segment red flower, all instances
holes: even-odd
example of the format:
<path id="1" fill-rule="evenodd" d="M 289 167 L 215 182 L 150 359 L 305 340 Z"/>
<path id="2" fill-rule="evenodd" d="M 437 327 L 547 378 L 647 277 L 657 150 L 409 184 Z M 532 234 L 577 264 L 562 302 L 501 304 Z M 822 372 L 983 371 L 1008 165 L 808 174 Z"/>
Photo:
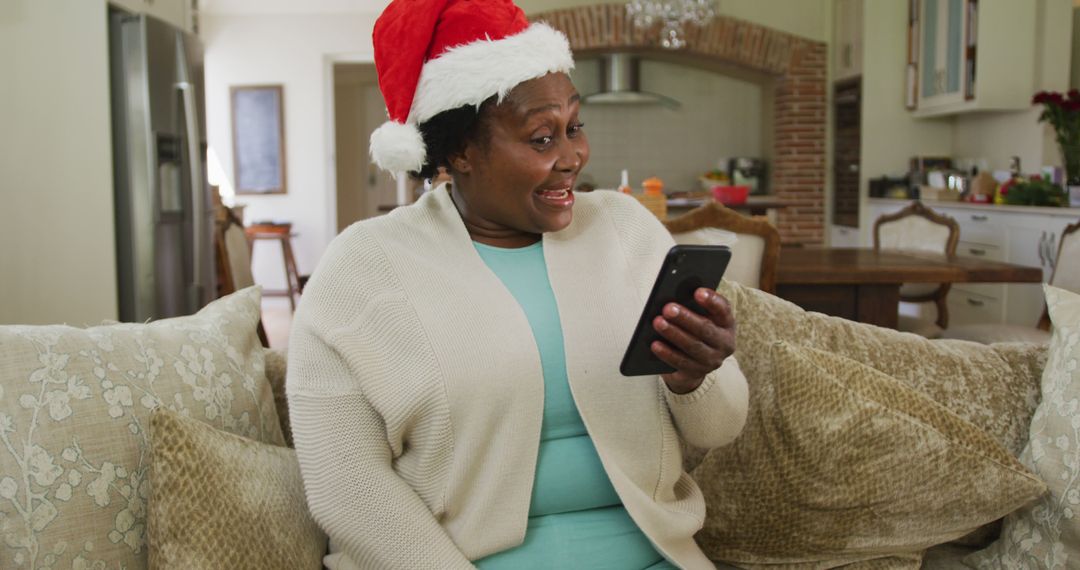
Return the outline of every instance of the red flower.
<path id="1" fill-rule="evenodd" d="M 1055 105 L 1060 106 L 1064 103 L 1065 99 L 1061 93 L 1057 92 L 1050 92 L 1047 97 L 1048 102 Z"/>
<path id="2" fill-rule="evenodd" d="M 1076 89 L 1073 89 L 1069 90 L 1068 95 L 1067 95 L 1069 100 L 1080 100 L 1080 90 Z"/>
<path id="3" fill-rule="evenodd" d="M 1049 93 L 1045 91 L 1040 91 L 1034 95 L 1032 100 L 1032 104 L 1041 104 L 1047 102 Z"/>
<path id="4" fill-rule="evenodd" d="M 1071 99 L 1062 104 L 1062 107 L 1065 111 L 1072 112 L 1080 111 L 1080 99 Z"/>

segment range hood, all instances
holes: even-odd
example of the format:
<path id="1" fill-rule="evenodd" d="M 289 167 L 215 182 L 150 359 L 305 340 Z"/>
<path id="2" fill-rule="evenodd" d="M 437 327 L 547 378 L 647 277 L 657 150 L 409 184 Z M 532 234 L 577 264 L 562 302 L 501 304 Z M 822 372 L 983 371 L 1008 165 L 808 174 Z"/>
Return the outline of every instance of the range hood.
<path id="1" fill-rule="evenodd" d="M 639 104 L 660 105 L 674 109 L 682 106 L 679 102 L 669 97 L 640 90 L 640 62 L 637 56 L 626 53 L 612 53 L 601 56 L 600 63 L 600 92 L 588 95 L 583 98 L 583 104 Z"/>

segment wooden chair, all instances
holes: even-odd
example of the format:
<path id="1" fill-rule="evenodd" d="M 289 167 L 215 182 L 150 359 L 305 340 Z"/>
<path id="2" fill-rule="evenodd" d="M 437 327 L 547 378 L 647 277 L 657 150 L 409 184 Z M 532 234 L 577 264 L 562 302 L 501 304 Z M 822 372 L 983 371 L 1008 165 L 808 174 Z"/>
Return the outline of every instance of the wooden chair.
<path id="1" fill-rule="evenodd" d="M 893 214 L 881 216 L 875 221 L 873 229 L 874 248 L 878 250 L 900 250 L 929 252 L 955 255 L 960 231 L 958 223 L 951 217 L 939 214 L 926 207 L 919 201 L 912 204 Z M 900 301 L 914 303 L 934 303 L 938 314 L 933 322 L 901 315 L 898 328 L 930 338 L 936 338 L 948 325 L 948 311 L 945 299 L 952 284 L 903 284 L 900 290 Z"/>
<path id="2" fill-rule="evenodd" d="M 251 245 L 248 239 L 242 222 L 233 211 L 226 207 L 217 205 L 215 245 L 219 277 L 219 297 L 223 296 L 255 284 L 251 269 Z M 260 317 L 257 327 L 257 331 L 260 341 L 264 347 L 269 347 L 269 342 Z"/>
<path id="3" fill-rule="evenodd" d="M 1047 307 L 1044 303 L 1043 311 L 1034 327 L 1010 324 L 977 324 L 965 325 L 945 330 L 942 336 L 945 338 L 967 340 L 988 344 L 999 342 L 1035 342 L 1042 343 L 1049 342 L 1051 323 Z M 1080 221 L 1066 227 L 1062 233 L 1054 268 L 1048 284 L 1080 294 Z"/>
<path id="4" fill-rule="evenodd" d="M 744 216 L 716 202 L 709 202 L 681 216 L 665 221 L 665 225 L 678 244 L 700 244 L 729 245 L 732 250 L 732 260 L 725 275 L 727 279 L 774 294 L 776 289 L 776 274 L 780 248 L 780 237 L 776 228 L 764 218 L 753 218 Z"/>

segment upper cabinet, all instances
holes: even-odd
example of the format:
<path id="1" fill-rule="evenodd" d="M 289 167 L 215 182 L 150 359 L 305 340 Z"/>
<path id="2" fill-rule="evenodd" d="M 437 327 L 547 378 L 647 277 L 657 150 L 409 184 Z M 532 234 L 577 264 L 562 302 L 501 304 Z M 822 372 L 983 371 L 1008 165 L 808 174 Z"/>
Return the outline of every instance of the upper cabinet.
<path id="1" fill-rule="evenodd" d="M 834 11 L 834 46 L 833 55 L 834 79 L 842 80 L 860 76 L 862 72 L 863 44 L 862 32 L 863 28 L 863 0 L 836 0 Z"/>
<path id="2" fill-rule="evenodd" d="M 906 103 L 916 116 L 937 116 L 972 111 L 1027 109 L 1035 89 L 1038 45 L 1037 28 L 1038 11 L 1036 2 L 1008 0 L 909 0 L 907 86 Z"/>

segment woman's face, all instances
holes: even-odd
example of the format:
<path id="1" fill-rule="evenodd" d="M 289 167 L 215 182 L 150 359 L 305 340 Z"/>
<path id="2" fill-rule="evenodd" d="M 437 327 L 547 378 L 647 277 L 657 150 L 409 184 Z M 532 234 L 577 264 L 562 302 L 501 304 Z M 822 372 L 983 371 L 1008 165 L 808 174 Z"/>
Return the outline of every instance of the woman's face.
<path id="1" fill-rule="evenodd" d="M 575 180 L 589 157 L 589 146 L 579 118 L 580 97 L 566 74 L 553 73 L 517 85 L 499 105 L 488 107 L 482 112 L 480 134 L 477 141 L 468 143 L 460 156 L 451 158 L 454 182 L 453 197 L 473 240 L 492 245 L 506 247 L 520 247 L 537 241 L 542 233 L 564 229 L 571 223 Z"/>

